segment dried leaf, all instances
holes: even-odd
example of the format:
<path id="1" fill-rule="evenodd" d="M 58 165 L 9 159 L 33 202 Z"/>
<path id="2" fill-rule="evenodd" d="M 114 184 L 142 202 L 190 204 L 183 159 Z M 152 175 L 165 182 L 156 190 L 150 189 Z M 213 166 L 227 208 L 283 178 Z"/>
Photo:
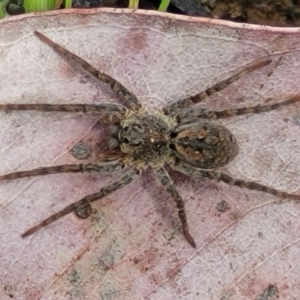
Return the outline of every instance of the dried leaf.
<path id="1" fill-rule="evenodd" d="M 0 182 L 0 261 L 1 299 L 80 299 L 254 299 L 261 294 L 270 284 L 276 286 L 282 299 L 298 298 L 300 291 L 299 270 L 300 204 L 277 199 L 273 196 L 182 176 L 172 171 L 171 175 L 185 201 L 191 231 L 197 243 L 196 251 L 184 240 L 174 205 L 153 177 L 148 170 L 135 183 L 93 205 L 93 214 L 89 219 L 80 220 L 71 214 L 23 240 L 20 234 L 53 213 L 86 195 L 96 191 L 114 177 L 94 174 L 62 174 Z M 104 84 L 99 83 L 78 67 L 62 59 L 34 36 L 33 31 L 38 30 L 120 81 L 135 94 L 150 111 L 160 108 L 169 101 L 192 95 L 226 78 L 250 62 L 268 56 L 273 60 L 272 64 L 245 77 L 203 103 L 209 110 L 249 106 L 272 101 L 281 101 L 300 92 L 299 78 L 300 46 L 299 29 L 284 29 L 252 26 L 208 19 L 194 18 L 144 11 L 102 9 L 85 11 L 71 10 L 58 11 L 36 15 L 26 15 L 0 20 L 0 103 L 96 103 L 102 101 L 119 101 L 118 97 Z M 50 165 L 76 162 L 71 150 L 77 142 L 89 143 L 93 152 L 89 160 L 96 160 L 97 151 L 104 149 L 104 126 L 97 123 L 97 116 L 76 114 L 29 112 L 0 113 L 1 143 L 1 157 L 0 174 Z M 240 154 L 225 170 L 237 178 L 253 180 L 293 193 L 300 193 L 300 146 L 299 105 L 295 104 L 270 113 L 229 119 L 222 122 L 232 130 L 239 142 Z"/>

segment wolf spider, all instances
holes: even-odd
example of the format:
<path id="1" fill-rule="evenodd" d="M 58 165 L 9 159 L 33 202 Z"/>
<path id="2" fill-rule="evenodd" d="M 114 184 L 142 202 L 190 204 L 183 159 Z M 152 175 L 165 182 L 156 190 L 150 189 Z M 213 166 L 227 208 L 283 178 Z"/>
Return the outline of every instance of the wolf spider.
<path id="1" fill-rule="evenodd" d="M 167 104 L 162 110 L 150 115 L 134 95 L 120 83 L 108 75 L 101 72 L 79 57 L 52 41 L 41 33 L 36 31 L 36 36 L 60 55 L 75 62 L 92 75 L 110 86 L 125 101 L 125 106 L 114 103 L 84 104 L 6 104 L 0 105 L 0 110 L 31 110 L 94 113 L 98 114 L 101 122 L 108 124 L 110 133 L 109 144 L 110 152 L 115 154 L 95 163 L 72 164 L 38 168 L 28 171 L 15 172 L 0 176 L 0 180 L 10 180 L 30 176 L 34 176 L 68 172 L 86 172 L 111 173 L 126 169 L 125 173 L 118 178 L 99 190 L 99 192 L 89 195 L 57 212 L 22 234 L 23 238 L 32 234 L 41 228 L 50 224 L 73 211 L 79 213 L 80 209 L 86 208 L 91 203 L 102 198 L 127 185 L 137 178 L 146 167 L 151 166 L 155 176 L 174 201 L 176 205 L 184 236 L 191 246 L 196 247 L 195 241 L 189 232 L 183 200 L 176 188 L 164 166 L 167 163 L 171 168 L 189 176 L 222 181 L 228 184 L 263 192 L 280 197 L 300 200 L 300 195 L 294 195 L 257 183 L 234 178 L 227 174 L 221 172 L 217 169 L 226 165 L 235 158 L 238 152 L 237 141 L 231 132 L 225 127 L 217 123 L 215 120 L 240 115 L 261 113 L 273 110 L 296 102 L 300 100 L 300 96 L 293 97 L 280 103 L 219 111 L 211 111 L 200 108 L 191 108 L 190 106 L 219 91 L 249 72 L 268 65 L 271 61 L 270 59 L 263 59 L 247 66 L 226 80 L 222 81 L 194 96 Z"/>

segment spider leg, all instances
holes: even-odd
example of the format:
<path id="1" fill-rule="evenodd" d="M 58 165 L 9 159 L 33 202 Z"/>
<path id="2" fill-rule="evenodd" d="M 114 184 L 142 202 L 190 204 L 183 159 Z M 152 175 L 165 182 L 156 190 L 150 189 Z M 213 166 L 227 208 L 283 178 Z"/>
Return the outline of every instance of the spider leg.
<path id="1" fill-rule="evenodd" d="M 0 110 L 9 111 L 15 110 L 18 111 L 30 111 L 32 110 L 48 112 L 76 112 L 91 113 L 95 113 L 99 114 L 100 120 L 105 123 L 112 123 L 116 121 L 120 121 L 124 119 L 131 112 L 123 106 L 115 103 L 102 103 L 98 104 L 65 104 L 67 105 L 59 104 L 0 104 Z"/>
<path id="2" fill-rule="evenodd" d="M 220 111 L 211 111 L 204 109 L 199 108 L 193 109 L 184 110 L 175 115 L 178 123 L 182 123 L 200 118 L 211 119 L 219 119 L 231 117 L 241 115 L 253 114 L 257 114 L 272 111 L 284 106 L 290 105 L 300 101 L 300 95 L 297 95 L 289 99 L 281 102 L 268 105 L 259 105 L 251 107 L 240 108 L 236 109 L 231 109 Z"/>
<path id="3" fill-rule="evenodd" d="M 47 37 L 41 33 L 37 31 L 33 32 L 39 39 L 50 47 L 60 55 L 75 62 L 88 72 L 99 80 L 107 84 L 120 96 L 124 99 L 127 106 L 133 111 L 138 112 L 142 109 L 142 106 L 135 95 L 115 79 L 108 75 L 99 71 L 87 62 L 78 56 L 54 42 Z"/>
<path id="4" fill-rule="evenodd" d="M 240 71 L 228 78 L 203 91 L 196 95 L 187 98 L 172 102 L 163 108 L 164 115 L 168 115 L 177 113 L 184 109 L 188 108 L 190 106 L 200 102 L 204 99 L 222 90 L 246 74 L 251 72 L 257 69 L 265 66 L 271 63 L 271 59 L 266 59 L 268 60 L 259 61 L 254 64 L 250 64 L 245 67 Z"/>
<path id="5" fill-rule="evenodd" d="M 156 176 L 166 191 L 172 198 L 175 201 L 178 212 L 179 218 L 182 224 L 182 227 L 184 235 L 186 239 L 192 247 L 196 248 L 196 244 L 193 238 L 189 232 L 188 227 L 187 219 L 184 206 L 184 202 L 182 198 L 179 194 L 172 180 L 167 172 L 163 166 L 156 168 L 153 167 L 154 172 Z"/>
<path id="6" fill-rule="evenodd" d="M 117 179 L 106 186 L 100 189 L 99 192 L 89 195 L 74 203 L 67 206 L 62 210 L 52 215 L 43 221 L 39 224 L 31 228 L 25 232 L 21 235 L 23 238 L 32 234 L 43 227 L 48 225 L 54 222 L 60 218 L 87 205 L 91 203 L 107 196 L 113 192 L 127 185 L 139 176 L 141 172 L 145 165 L 139 164 L 135 164 L 130 167 L 124 174 Z"/>
<path id="7" fill-rule="evenodd" d="M 234 178 L 227 174 L 219 171 L 209 170 L 205 170 L 197 168 L 186 163 L 182 161 L 177 161 L 170 166 L 174 169 L 178 171 L 189 176 L 207 179 L 212 179 L 223 182 L 229 185 L 237 186 L 239 187 L 266 193 L 274 195 L 279 198 L 284 198 L 294 200 L 300 200 L 300 195 L 290 194 L 262 184 L 251 181 L 248 181 Z"/>
<path id="8" fill-rule="evenodd" d="M 15 172 L 7 174 L 0 176 L 0 180 L 12 180 L 27 177 L 33 176 L 37 176 L 61 173 L 79 173 L 90 172 L 107 173 L 107 174 L 119 171 L 123 169 L 129 165 L 129 161 L 127 157 L 121 158 L 111 161 L 106 161 L 98 163 L 77 164 L 61 165 L 48 167 L 44 167 L 31 170 L 27 171 L 23 171 Z"/>

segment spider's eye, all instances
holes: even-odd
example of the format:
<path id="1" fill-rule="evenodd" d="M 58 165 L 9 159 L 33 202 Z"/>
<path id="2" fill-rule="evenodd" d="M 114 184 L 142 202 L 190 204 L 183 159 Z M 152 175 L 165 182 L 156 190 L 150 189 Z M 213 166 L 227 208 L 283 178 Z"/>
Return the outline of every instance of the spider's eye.
<path id="1" fill-rule="evenodd" d="M 171 144 L 169 145 L 170 149 L 175 150 L 176 150 L 176 148 L 174 144 Z"/>
<path id="2" fill-rule="evenodd" d="M 141 129 L 142 127 L 140 124 L 136 123 L 132 125 L 134 126 L 132 127 L 135 127 Z"/>
<path id="3" fill-rule="evenodd" d="M 127 126 L 123 128 L 124 132 L 127 132 L 129 130 L 129 126 Z"/>
<path id="4" fill-rule="evenodd" d="M 173 132 L 171 132 L 170 135 L 171 138 L 176 138 L 178 134 L 179 133 Z"/>
<path id="5" fill-rule="evenodd" d="M 136 146 L 140 146 L 141 144 L 141 142 L 139 141 L 130 141 L 126 136 L 123 140 L 123 143 L 127 144 L 131 143 L 129 144 Z"/>

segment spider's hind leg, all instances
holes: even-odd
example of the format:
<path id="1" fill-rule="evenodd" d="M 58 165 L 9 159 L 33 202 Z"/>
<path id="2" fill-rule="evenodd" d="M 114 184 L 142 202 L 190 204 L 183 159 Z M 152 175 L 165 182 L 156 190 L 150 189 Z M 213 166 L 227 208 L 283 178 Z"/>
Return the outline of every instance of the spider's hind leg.
<path id="1" fill-rule="evenodd" d="M 117 159 L 98 163 L 75 164 L 46 167 L 39 168 L 27 171 L 23 171 L 15 172 L 7 174 L 0 176 L 0 181 L 5 180 L 12 180 L 26 177 L 35 176 L 55 174 L 62 173 L 95 172 L 105 174 L 113 173 L 121 170 L 125 168 L 131 162 L 125 157 Z M 90 214 L 91 208 L 89 203 L 86 203 L 81 206 L 73 209 L 74 211 L 79 218 L 86 218 Z M 42 225 L 38 225 L 28 231 L 21 236 L 24 237 L 34 232 L 39 229 Z"/>
<path id="2" fill-rule="evenodd" d="M 241 180 L 243 179 L 237 179 L 225 173 L 219 171 L 209 170 L 205 170 L 197 168 L 179 160 L 174 162 L 171 167 L 175 170 L 192 177 L 196 177 L 206 179 L 210 179 L 214 180 L 221 181 L 229 185 L 237 186 L 241 188 L 244 188 L 261 192 L 274 195 L 279 198 L 283 198 L 300 201 L 300 195 L 287 193 L 265 185 L 251 181 Z"/>
<path id="3" fill-rule="evenodd" d="M 114 181 L 99 190 L 99 192 L 89 195 L 74 203 L 67 206 L 62 210 L 52 215 L 43 221 L 39 224 L 31 228 L 25 232 L 21 235 L 23 238 L 32 234 L 42 228 L 54 222 L 64 216 L 74 211 L 78 211 L 79 209 L 88 205 L 92 202 L 96 201 L 103 198 L 107 196 L 113 192 L 124 187 L 130 183 L 139 176 L 141 171 L 145 166 L 139 164 L 135 164 L 130 167 L 127 172 L 122 175 Z"/>

